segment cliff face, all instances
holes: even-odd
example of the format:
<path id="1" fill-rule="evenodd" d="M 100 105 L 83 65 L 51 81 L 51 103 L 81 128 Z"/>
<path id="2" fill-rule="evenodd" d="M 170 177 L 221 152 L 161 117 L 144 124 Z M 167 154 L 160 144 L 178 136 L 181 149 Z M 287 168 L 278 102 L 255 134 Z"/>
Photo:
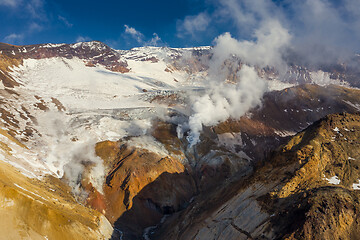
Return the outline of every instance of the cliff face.
<path id="1" fill-rule="evenodd" d="M 172 213 L 178 211 L 183 208 L 186 203 L 189 202 L 196 190 L 195 184 L 183 164 L 169 154 L 168 156 L 137 147 L 133 147 L 121 142 L 103 142 L 97 144 L 96 150 L 107 162 L 109 169 L 104 186 L 105 215 L 116 228 L 125 231 L 132 232 L 133 235 L 141 235 L 144 228 L 154 225 L 159 222 L 163 215 Z"/>
<path id="2" fill-rule="evenodd" d="M 315 123 L 295 136 L 286 144 L 279 148 L 265 164 L 255 170 L 254 174 L 240 180 L 229 183 L 219 190 L 206 196 L 201 196 L 195 200 L 196 204 L 191 205 L 183 212 L 176 215 L 157 232 L 156 239 L 230 239 L 272 239 L 276 238 L 295 239 L 352 239 L 357 236 L 359 227 L 359 198 L 358 185 L 360 177 L 359 166 L 360 153 L 359 149 L 360 119 L 359 114 L 338 114 L 329 116 Z"/>

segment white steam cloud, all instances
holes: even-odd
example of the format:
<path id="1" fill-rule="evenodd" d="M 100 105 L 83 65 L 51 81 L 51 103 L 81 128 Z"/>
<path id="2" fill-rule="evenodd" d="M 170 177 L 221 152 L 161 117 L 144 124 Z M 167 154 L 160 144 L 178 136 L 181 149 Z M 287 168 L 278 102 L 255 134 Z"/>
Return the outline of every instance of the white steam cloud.
<path id="1" fill-rule="evenodd" d="M 61 112 L 47 111 L 38 116 L 38 129 L 41 135 L 36 141 L 36 145 L 31 148 L 36 148 L 45 164 L 48 168 L 56 177 L 65 179 L 72 189 L 74 194 L 81 197 L 86 195 L 81 185 L 83 180 L 88 180 L 91 184 L 98 192 L 103 193 L 103 185 L 105 178 L 106 171 L 102 159 L 96 155 L 95 150 L 96 143 L 103 140 L 107 140 L 116 141 L 122 138 L 130 136 L 142 136 L 147 134 L 151 128 L 151 119 L 136 119 L 129 121 L 124 121 L 105 116 L 99 119 L 92 119 L 77 117 L 77 115 L 67 114 Z M 141 146 L 141 140 L 137 143 Z"/>
<path id="2" fill-rule="evenodd" d="M 190 132 L 187 138 L 191 146 L 198 143 L 201 131 L 203 126 L 213 126 L 230 118 L 239 118 L 245 114 L 248 110 L 260 104 L 262 96 L 267 89 L 266 81 L 258 76 L 255 66 L 261 67 L 272 66 L 281 69 L 286 69 L 286 65 L 282 59 L 282 50 L 289 45 L 291 37 L 287 31 L 277 20 L 264 22 L 254 33 L 255 41 L 239 41 L 231 37 L 230 33 L 226 33 L 215 39 L 215 46 L 212 51 L 213 55 L 209 64 L 209 73 L 208 84 L 206 92 L 203 96 L 194 99 L 192 110 L 192 115 L 190 116 L 188 125 Z M 236 80 L 231 82 L 227 79 L 226 60 L 231 58 L 238 58 L 244 63 L 236 76 Z M 182 135 L 181 131 L 178 128 L 178 136 Z"/>
<path id="3" fill-rule="evenodd" d="M 221 83 L 211 85 L 208 93 L 201 97 L 195 100 L 192 108 L 193 112 L 189 119 L 189 127 L 191 132 L 188 138 L 190 145 L 191 146 L 198 143 L 200 134 L 203 125 L 208 126 L 213 126 L 229 118 L 238 118 L 245 114 L 249 109 L 261 103 L 261 98 L 266 89 L 266 82 L 258 76 L 254 68 L 244 64 L 238 74 L 239 81 L 236 85 L 227 83 Z"/>
<path id="4" fill-rule="evenodd" d="M 286 46 L 290 43 L 291 37 L 287 30 L 276 20 L 272 20 L 263 23 L 253 34 L 255 41 L 238 41 L 231 37 L 230 33 L 226 33 L 218 37 L 215 41 L 215 46 L 213 50 L 213 56 L 210 63 L 210 77 L 217 77 L 225 60 L 232 56 L 235 56 L 239 58 L 247 64 L 260 67 L 271 66 L 275 67 L 279 69 L 286 67 L 286 63 L 282 60 L 282 52 Z"/>
<path id="5" fill-rule="evenodd" d="M 102 159 L 95 155 L 95 145 L 98 139 L 90 133 L 87 129 L 77 127 L 75 130 L 70 124 L 70 117 L 63 113 L 55 112 L 46 112 L 38 118 L 38 123 L 42 136 L 39 140 L 39 147 L 43 148 L 42 152 L 43 154 L 42 158 L 50 170 L 59 178 L 64 177 L 72 188 L 75 194 L 79 195 L 83 194 L 80 188 L 84 173 L 88 173 L 87 177 L 94 188 L 101 193 L 103 192 L 102 187 L 105 175 L 105 171 Z"/>

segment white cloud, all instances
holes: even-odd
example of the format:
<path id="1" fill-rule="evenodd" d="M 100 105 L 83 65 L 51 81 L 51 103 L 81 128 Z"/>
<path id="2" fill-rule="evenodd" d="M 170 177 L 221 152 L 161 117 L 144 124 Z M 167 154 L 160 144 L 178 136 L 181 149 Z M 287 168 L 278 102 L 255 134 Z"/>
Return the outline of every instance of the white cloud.
<path id="1" fill-rule="evenodd" d="M 82 42 L 91 41 L 91 38 L 90 38 L 86 36 L 79 36 L 76 38 L 76 42 Z"/>
<path id="2" fill-rule="evenodd" d="M 28 0 L 25 6 L 25 8 L 30 16 L 34 19 L 37 19 L 41 21 L 47 21 L 47 14 L 44 8 L 44 0 Z"/>
<path id="3" fill-rule="evenodd" d="M 213 1 L 211 0 L 206 3 L 211 4 L 208 8 L 206 16 L 202 12 L 194 16 L 186 16 L 183 20 L 178 22 L 178 37 L 184 37 L 188 35 L 197 38 L 201 38 L 201 34 L 208 32 L 216 32 L 222 29 L 225 31 L 231 31 L 233 36 L 240 36 L 244 39 L 253 39 L 253 29 L 257 29 L 263 22 L 275 20 L 279 22 L 290 31 L 293 37 L 291 47 L 298 56 L 297 60 L 302 59 L 303 63 L 318 65 L 344 61 L 355 53 L 360 51 L 360 45 L 358 44 L 360 40 L 360 0 L 290 0 L 275 1 L 267 0 L 223 0 Z"/>
<path id="4" fill-rule="evenodd" d="M 43 30 L 43 28 L 40 24 L 34 22 L 30 23 L 30 24 L 28 28 L 28 32 L 32 33 L 33 32 L 38 32 Z"/>
<path id="5" fill-rule="evenodd" d="M 17 34 L 13 33 L 9 35 L 4 38 L 3 41 L 10 44 L 16 44 L 20 43 L 23 39 L 24 38 L 23 34 Z"/>
<path id="6" fill-rule="evenodd" d="M 58 15 L 58 19 L 62 22 L 68 27 L 69 27 L 69 28 L 73 26 L 73 24 L 69 22 L 66 18 L 60 15 Z"/>
<path id="7" fill-rule="evenodd" d="M 25 0 L 27 1 L 21 0 L 0 0 L 0 6 L 6 6 L 10 7 L 25 10 L 23 11 L 18 11 L 18 13 L 24 15 L 24 14 L 33 19 L 37 19 L 42 21 L 46 21 L 47 19 L 47 14 L 44 7 L 45 3 L 45 0 Z"/>
<path id="8" fill-rule="evenodd" d="M 186 16 L 184 20 L 182 21 L 178 21 L 177 26 L 177 30 L 179 38 L 180 37 L 185 37 L 185 35 L 190 35 L 194 38 L 197 38 L 197 35 L 206 30 L 210 22 L 210 18 L 207 13 L 202 12 L 197 15 L 193 16 Z"/>
<path id="9" fill-rule="evenodd" d="M 233 22 L 241 33 L 244 28 L 252 32 L 253 27 L 258 27 L 259 23 L 260 23 L 267 19 L 272 19 L 279 18 L 279 12 L 276 11 L 276 7 L 272 1 L 264 0 L 244 0 L 240 1 L 232 0 L 219 0 L 220 7 L 216 14 L 223 19 L 229 20 Z"/>
<path id="10" fill-rule="evenodd" d="M 9 35 L 4 38 L 4 41 L 15 43 L 21 43 L 23 39 L 36 32 L 44 31 L 44 26 L 49 24 L 49 13 L 45 9 L 45 0 L 0 0 L 0 6 L 6 6 L 11 7 L 17 9 L 12 13 L 17 17 L 19 17 L 24 20 L 23 24 L 25 28 L 21 34 L 16 34 L 14 33 Z"/>
<path id="11" fill-rule="evenodd" d="M 144 35 L 140 32 L 135 29 L 135 28 L 127 26 L 129 25 L 124 25 L 125 29 L 125 33 L 130 35 L 133 38 L 139 43 L 143 43 L 143 39 Z"/>
<path id="12" fill-rule="evenodd" d="M 22 0 L 0 0 L 0 5 L 5 6 L 12 7 L 16 7 L 20 5 L 21 1 Z"/>
<path id="13" fill-rule="evenodd" d="M 163 45 L 163 41 L 162 40 L 158 35 L 157 33 L 153 33 L 153 37 L 151 39 L 147 40 L 148 38 L 143 34 L 134 28 L 127 25 L 124 25 L 125 29 L 125 34 L 129 35 L 134 39 L 140 44 L 146 46 L 156 46 Z"/>
<path id="14" fill-rule="evenodd" d="M 290 5 L 295 14 L 292 15 L 289 20 L 294 36 L 294 47 L 296 52 L 303 58 L 306 63 L 317 64 L 323 64 L 336 62 L 340 59 L 354 55 L 354 51 L 359 51 L 360 31 L 360 4 L 358 0 L 343 0 L 334 2 L 326 0 L 307 0 L 305 1 L 295 1 Z"/>
<path id="15" fill-rule="evenodd" d="M 152 38 L 148 41 L 146 43 L 147 46 L 158 46 L 160 42 L 161 44 L 162 42 L 162 41 L 160 37 L 155 33 L 153 33 L 153 38 Z"/>

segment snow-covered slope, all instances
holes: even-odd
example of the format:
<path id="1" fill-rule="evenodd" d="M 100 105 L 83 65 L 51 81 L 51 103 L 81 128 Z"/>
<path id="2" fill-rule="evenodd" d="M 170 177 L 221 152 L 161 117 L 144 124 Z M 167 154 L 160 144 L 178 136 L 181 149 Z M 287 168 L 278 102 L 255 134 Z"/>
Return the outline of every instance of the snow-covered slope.
<path id="1" fill-rule="evenodd" d="M 158 104 L 146 101 L 165 91 L 175 91 L 186 82 L 186 74 L 165 72 L 166 65 L 163 61 L 155 63 L 144 61 L 129 60 L 130 72 L 124 73 L 113 72 L 100 65 L 88 67 L 84 61 L 78 58 L 69 59 L 57 57 L 39 59 L 24 59 L 22 65 L 11 68 L 11 77 L 21 85 L 13 89 L 18 95 L 19 105 L 12 104 L 9 108 L 10 112 L 18 112 L 24 106 L 36 120 L 36 124 L 28 119 L 22 119 L 20 115 L 14 117 L 18 123 L 20 129 L 31 126 L 37 132 L 32 136 L 27 138 L 27 145 L 33 153 L 24 157 L 18 154 L 19 158 L 26 159 L 26 163 L 22 161 L 22 166 L 18 165 L 19 169 L 30 169 L 27 165 L 37 164 L 34 168 L 34 174 L 44 168 L 40 175 L 52 173 L 61 178 L 64 166 L 74 159 L 66 154 L 66 148 L 77 144 L 69 140 L 74 139 L 83 144 L 93 144 L 98 141 L 119 139 L 129 134 L 134 135 L 144 134 L 149 127 L 151 117 L 157 110 Z M 15 137 L 21 138 L 23 133 L 17 132 Z M 26 151 L 18 151 L 26 155 Z M 32 108 L 39 102 L 38 107 Z M 15 165 L 17 161 L 10 161 Z M 137 112 L 131 115 L 132 110 Z M 12 152 L 16 151 L 14 146 Z M 174 78 L 178 79 L 175 83 Z"/>

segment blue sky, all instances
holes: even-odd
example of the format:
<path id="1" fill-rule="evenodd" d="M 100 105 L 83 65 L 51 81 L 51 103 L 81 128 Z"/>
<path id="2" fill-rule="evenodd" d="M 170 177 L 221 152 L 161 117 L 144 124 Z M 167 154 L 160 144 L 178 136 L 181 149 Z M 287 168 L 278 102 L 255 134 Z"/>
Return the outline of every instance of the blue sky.
<path id="1" fill-rule="evenodd" d="M 115 0 L 105 0 L 101 1 L 83 0 L 0 0 L 0 20 L 1 24 L 0 41 L 18 44 L 24 44 L 45 43 L 49 42 L 58 43 L 71 43 L 80 40 L 99 40 L 107 43 L 115 47 L 124 49 L 138 45 L 143 45 L 152 40 L 156 40 L 157 35 L 160 39 L 157 44 L 164 44 L 174 46 L 186 46 L 206 44 L 210 44 L 213 39 L 190 39 L 178 36 L 177 27 L 180 21 L 188 15 L 193 15 L 206 9 L 204 1 L 188 0 L 174 1 L 158 0 L 154 1 L 144 0 L 123 1 Z M 131 34 L 134 29 L 140 34 L 141 39 L 138 40 Z M 126 28 L 127 25 L 129 31 L 125 32 Z"/>
<path id="2" fill-rule="evenodd" d="M 253 39 L 257 28 L 264 22 L 275 19 L 281 23 L 291 34 L 294 44 L 307 46 L 320 44 L 333 48 L 346 47 L 352 50 L 359 50 L 360 34 L 360 0 L 176 0 L 172 1 L 158 0 L 134 0 L 130 1 L 120 0 L 105 0 L 101 1 L 83 0 L 0 0 L 0 41 L 14 44 L 61 43 L 73 43 L 79 41 L 98 40 L 118 49 L 128 49 L 132 47 L 148 45 L 180 47 L 211 45 L 216 37 L 226 32 L 230 32 L 236 39 L 243 40 Z"/>

